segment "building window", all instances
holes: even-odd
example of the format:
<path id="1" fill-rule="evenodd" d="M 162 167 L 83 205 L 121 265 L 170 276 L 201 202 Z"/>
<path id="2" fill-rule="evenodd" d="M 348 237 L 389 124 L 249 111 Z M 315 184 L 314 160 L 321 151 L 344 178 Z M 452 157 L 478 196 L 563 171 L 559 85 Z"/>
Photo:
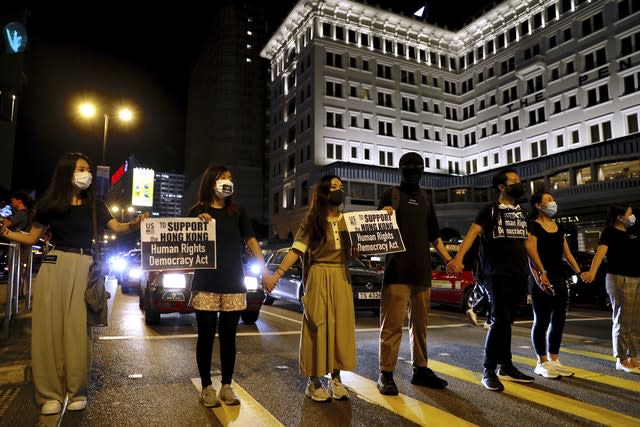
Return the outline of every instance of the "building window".
<path id="1" fill-rule="evenodd" d="M 589 71 L 595 68 L 607 64 L 606 52 L 604 47 L 584 55 L 584 62 L 585 60 L 584 72 Z"/>
<path id="2" fill-rule="evenodd" d="M 377 77 L 388 79 L 392 79 L 391 67 L 387 65 L 379 64 L 377 64 Z"/>
<path id="3" fill-rule="evenodd" d="M 621 19 L 625 18 L 630 15 L 636 13 L 640 10 L 640 3 L 636 0 L 621 0 L 618 4 L 618 18 Z"/>
<path id="4" fill-rule="evenodd" d="M 494 164 L 498 164 L 499 162 L 499 153 L 494 153 Z"/>
<path id="5" fill-rule="evenodd" d="M 393 108 L 392 97 L 392 95 L 388 93 L 378 92 L 378 105 L 386 107 Z"/>
<path id="6" fill-rule="evenodd" d="M 547 141 L 545 140 L 535 142 L 531 143 L 530 147 L 531 151 L 531 159 L 547 155 Z"/>
<path id="7" fill-rule="evenodd" d="M 430 136 L 429 129 L 423 129 L 423 139 L 430 139 Z"/>
<path id="8" fill-rule="evenodd" d="M 357 34 L 355 30 L 350 29 L 349 31 L 348 29 L 348 39 L 349 43 L 353 43 L 353 44 L 357 43 Z"/>
<path id="9" fill-rule="evenodd" d="M 623 179 L 636 178 L 640 177 L 640 160 L 632 160 L 628 161 L 609 163 L 598 165 L 598 179 L 599 181 L 619 179 Z"/>
<path id="10" fill-rule="evenodd" d="M 338 98 L 342 98 L 342 84 L 334 82 L 326 82 L 326 96 L 336 97 Z"/>
<path id="11" fill-rule="evenodd" d="M 581 25 L 582 31 L 582 36 L 585 37 L 603 28 L 604 28 L 604 24 L 603 15 L 601 11 L 587 19 L 582 21 Z"/>
<path id="12" fill-rule="evenodd" d="M 560 135 L 556 135 L 556 148 L 560 148 L 564 147 L 563 135 L 561 133 Z"/>
<path id="13" fill-rule="evenodd" d="M 501 70 L 501 74 L 503 75 L 515 70 L 515 59 L 516 58 L 512 57 L 500 63 Z"/>
<path id="14" fill-rule="evenodd" d="M 505 133 L 506 134 L 519 130 L 519 120 L 518 116 L 515 116 L 504 120 L 505 128 L 504 134 Z"/>
<path id="15" fill-rule="evenodd" d="M 379 165 L 384 166 L 393 166 L 393 153 L 389 151 L 380 150 L 379 153 Z"/>
<path id="16" fill-rule="evenodd" d="M 363 128 L 369 130 L 371 130 L 370 119 L 368 118 L 364 118 L 363 123 Z"/>
<path id="17" fill-rule="evenodd" d="M 379 121 L 378 126 L 379 124 L 378 134 L 384 136 L 393 136 L 393 126 L 391 122 Z"/>
<path id="18" fill-rule="evenodd" d="M 369 70 L 369 61 L 363 59 L 362 62 L 362 70 L 368 72 Z"/>
<path id="19" fill-rule="evenodd" d="M 596 143 L 608 140 L 612 138 L 611 122 L 607 121 L 602 123 L 590 126 L 591 143 Z"/>
<path id="20" fill-rule="evenodd" d="M 503 90 L 503 104 L 507 104 L 508 103 L 514 101 L 518 99 L 517 86 L 511 86 L 513 87 Z"/>
<path id="21" fill-rule="evenodd" d="M 609 85 L 606 84 L 587 90 L 587 107 L 593 106 L 607 101 L 609 100 L 608 86 Z"/>
<path id="22" fill-rule="evenodd" d="M 556 190 L 565 188 L 569 188 L 570 184 L 569 179 L 569 171 L 563 171 L 549 177 L 549 182 L 551 186 L 552 190 Z"/>
<path id="23" fill-rule="evenodd" d="M 326 149 L 326 155 L 327 159 L 342 160 L 342 146 L 338 144 L 328 143 L 327 142 Z"/>
<path id="24" fill-rule="evenodd" d="M 416 140 L 417 140 L 416 134 L 416 130 L 415 126 L 405 125 L 403 125 L 403 139 Z"/>
<path id="25" fill-rule="evenodd" d="M 577 144 L 580 142 L 579 135 L 579 131 L 577 130 L 573 130 L 571 133 L 571 140 L 572 144 Z"/>
<path id="26" fill-rule="evenodd" d="M 331 52 L 326 52 L 326 64 L 327 66 L 331 66 L 337 68 L 342 68 L 342 55 L 340 54 L 335 53 Z"/>
<path id="27" fill-rule="evenodd" d="M 415 99 L 404 97 L 402 97 L 402 105 L 401 109 L 404 111 L 412 112 L 416 112 Z"/>
<path id="28" fill-rule="evenodd" d="M 370 150 L 369 148 L 365 148 L 364 151 L 364 160 L 370 160 Z"/>
<path id="29" fill-rule="evenodd" d="M 403 70 L 401 70 L 401 82 L 404 83 L 408 84 L 415 85 L 415 73 L 411 71 Z"/>
<path id="30" fill-rule="evenodd" d="M 639 114 L 635 113 L 627 116 L 627 134 L 631 134 L 636 133 L 639 131 L 638 119 L 638 115 Z"/>
<path id="31" fill-rule="evenodd" d="M 516 148 L 506 150 L 507 156 L 507 164 L 519 163 L 521 160 L 521 151 L 520 147 L 514 147 Z"/>
<path id="32" fill-rule="evenodd" d="M 569 109 L 574 108 L 578 106 L 577 101 L 577 97 L 574 93 L 574 95 L 570 95 L 568 98 L 569 101 L 568 106 Z"/>
<path id="33" fill-rule="evenodd" d="M 357 116 L 351 116 L 350 119 L 350 127 L 354 127 L 357 128 L 358 126 L 357 120 Z"/>
<path id="34" fill-rule="evenodd" d="M 529 111 L 529 126 L 531 126 L 542 123 L 546 120 L 545 115 L 544 107 L 540 107 L 537 109 Z"/>
<path id="35" fill-rule="evenodd" d="M 623 96 L 640 90 L 640 72 L 628 75 L 623 78 L 623 85 L 624 87 L 623 92 Z"/>
<path id="36" fill-rule="evenodd" d="M 326 126 L 329 127 L 334 128 L 338 128 L 343 129 L 342 114 L 331 112 L 327 112 L 326 115 Z"/>
<path id="37" fill-rule="evenodd" d="M 357 158 L 357 147 L 351 147 L 351 158 Z"/>
<path id="38" fill-rule="evenodd" d="M 575 65 L 574 61 L 570 61 L 566 63 L 566 76 L 575 72 Z"/>

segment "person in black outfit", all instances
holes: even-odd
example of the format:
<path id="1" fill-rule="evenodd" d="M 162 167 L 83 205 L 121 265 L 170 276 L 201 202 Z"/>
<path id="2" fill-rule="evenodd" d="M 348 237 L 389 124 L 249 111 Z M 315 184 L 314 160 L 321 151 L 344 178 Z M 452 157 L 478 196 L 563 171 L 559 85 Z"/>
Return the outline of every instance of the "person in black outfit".
<path id="1" fill-rule="evenodd" d="M 531 276 L 529 282 L 529 290 L 532 300 L 534 319 L 531 332 L 531 337 L 537 358 L 537 364 L 534 372 L 546 378 L 557 378 L 561 376 L 570 376 L 574 374 L 559 361 L 558 356 L 569 303 L 569 290 L 566 280 L 567 276 L 563 256 L 578 275 L 582 273 L 579 266 L 571 252 L 562 229 L 552 218 L 557 213 L 557 205 L 552 194 L 545 192 L 533 194 L 530 200 L 532 209 L 529 226 L 529 236 L 525 244 L 530 261 Z"/>
<path id="2" fill-rule="evenodd" d="M 480 210 L 466 235 L 454 260 L 448 264 L 448 270 L 453 273 L 461 273 L 463 269 L 463 258 L 477 237 L 480 236 L 480 246 L 482 274 L 491 304 L 490 325 L 485 342 L 485 353 L 482 383 L 488 390 L 501 391 L 505 389 L 500 379 L 521 382 L 532 382 L 533 378 L 522 373 L 513 365 L 511 351 L 511 327 L 520 301 L 526 292 L 528 272 L 525 242 L 528 236 L 527 218 L 525 213 L 518 204 L 518 200 L 524 195 L 525 189 L 516 170 L 506 169 L 493 176 L 493 187 L 500 193 L 498 201 L 490 203 Z M 496 375 L 498 364 L 500 368 Z"/>
<path id="3" fill-rule="evenodd" d="M 419 154 L 411 152 L 403 155 L 399 162 L 401 177 L 400 187 L 388 190 L 383 194 L 379 208 L 384 209 L 392 216 L 396 205 L 395 213 L 406 251 L 387 255 L 382 291 L 380 317 L 381 324 L 379 353 L 380 375 L 376 386 L 382 395 L 398 395 L 398 390 L 393 378 L 393 373 L 397 360 L 402 334 L 402 329 L 407 306 L 409 307 L 409 329 L 412 348 L 413 374 L 411 380 L 411 384 L 441 389 L 447 386 L 447 381 L 436 376 L 432 370 L 427 367 L 427 327 L 431 288 L 431 264 L 429 244 L 430 241 L 446 263 L 452 259 L 445 247 L 440 235 L 436 214 L 425 192 L 419 188 L 419 181 L 424 169 L 424 161 Z"/>

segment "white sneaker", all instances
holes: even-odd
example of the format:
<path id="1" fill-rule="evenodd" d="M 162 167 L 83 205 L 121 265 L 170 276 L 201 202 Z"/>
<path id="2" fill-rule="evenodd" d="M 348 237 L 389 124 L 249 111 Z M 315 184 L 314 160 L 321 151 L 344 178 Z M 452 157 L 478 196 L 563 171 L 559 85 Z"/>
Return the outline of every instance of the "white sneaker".
<path id="1" fill-rule="evenodd" d="M 313 382 L 309 381 L 306 388 L 305 392 L 305 396 L 316 402 L 327 402 L 331 400 L 331 394 L 321 385 L 316 387 Z"/>
<path id="2" fill-rule="evenodd" d="M 204 406 L 208 408 L 222 406 L 217 396 L 216 391 L 212 386 L 213 385 L 209 385 L 202 389 L 200 396 L 200 399 Z"/>
<path id="3" fill-rule="evenodd" d="M 52 400 L 44 403 L 41 409 L 41 414 L 44 415 L 52 415 L 60 413 L 62 409 L 62 403 L 56 400 Z"/>
<path id="4" fill-rule="evenodd" d="M 479 322 L 478 324 L 477 316 L 473 308 L 468 308 L 465 313 L 468 319 L 474 326 L 478 326 Z"/>
<path id="5" fill-rule="evenodd" d="M 537 365 L 535 369 L 534 370 L 535 373 L 546 378 L 558 378 L 561 376 L 552 366 L 549 362 L 550 361 L 546 361 L 543 363 L 537 363 Z"/>
<path id="6" fill-rule="evenodd" d="M 233 389 L 230 384 L 224 384 L 221 388 L 219 395 L 219 399 L 226 405 L 232 406 L 240 404 L 240 399 L 235 393 Z"/>
<path id="7" fill-rule="evenodd" d="M 335 378 L 330 381 L 329 386 L 332 398 L 336 400 L 344 400 L 349 398 L 348 392 L 344 386 L 339 378 Z"/>
<path id="8" fill-rule="evenodd" d="M 87 405 L 87 400 L 85 399 L 81 399 L 70 402 L 66 408 L 70 411 L 80 411 L 85 409 Z"/>
<path id="9" fill-rule="evenodd" d="M 616 370 L 620 370 L 628 373 L 639 374 L 640 374 L 640 368 L 630 367 L 632 366 L 627 366 L 618 361 L 617 363 L 616 361 Z"/>
<path id="10" fill-rule="evenodd" d="M 569 377 L 574 375 L 574 372 L 570 370 L 566 367 L 558 360 L 548 360 L 548 363 L 550 363 L 552 367 L 560 376 Z"/>

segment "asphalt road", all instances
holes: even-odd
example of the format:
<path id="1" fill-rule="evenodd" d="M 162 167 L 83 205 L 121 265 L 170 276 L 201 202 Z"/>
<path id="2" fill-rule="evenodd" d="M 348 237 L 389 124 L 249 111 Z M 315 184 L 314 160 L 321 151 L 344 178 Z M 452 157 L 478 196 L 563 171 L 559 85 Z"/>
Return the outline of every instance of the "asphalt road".
<path id="1" fill-rule="evenodd" d="M 234 380 L 243 400 L 240 406 L 208 410 L 199 403 L 197 387 L 199 382 L 195 359 L 195 315 L 165 315 L 158 326 L 146 328 L 136 295 L 124 295 L 117 289 L 110 327 L 98 329 L 93 342 L 93 361 L 88 408 L 80 413 L 64 413 L 62 418 L 40 416 L 40 425 L 85 426 L 198 426 L 213 425 L 359 426 L 468 425 L 495 426 L 640 425 L 640 377 L 617 372 L 611 355 L 609 312 L 577 306 L 571 309 L 561 357 L 564 364 L 576 368 L 576 376 L 559 380 L 538 378 L 530 385 L 507 383 L 505 393 L 489 392 L 479 385 L 485 329 L 468 324 L 463 314 L 449 309 L 433 308 L 430 315 L 429 352 L 431 367 L 450 382 L 446 390 L 433 390 L 412 386 L 409 381 L 411 372 L 408 335 L 404 336 L 395 378 L 401 393 L 399 397 L 382 397 L 373 385 L 378 373 L 378 317 L 369 312 L 357 313 L 358 369 L 352 373 L 345 373 L 342 381 L 354 391 L 348 401 L 315 403 L 304 397 L 306 379 L 299 377 L 297 359 L 301 312 L 296 306 L 277 302 L 272 306 L 264 306 L 258 322 L 252 326 L 240 324 L 237 342 L 238 355 Z M 514 325 L 513 346 L 514 361 L 525 371 L 532 372 L 534 360 L 529 336 L 531 320 L 524 316 Z M 212 370 L 218 380 L 218 348 L 216 342 Z"/>

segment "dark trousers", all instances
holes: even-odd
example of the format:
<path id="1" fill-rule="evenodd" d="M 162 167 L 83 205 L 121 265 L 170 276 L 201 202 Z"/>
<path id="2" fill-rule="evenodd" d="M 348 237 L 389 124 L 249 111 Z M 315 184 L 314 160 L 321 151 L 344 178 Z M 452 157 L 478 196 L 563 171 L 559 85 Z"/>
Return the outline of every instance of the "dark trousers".
<path id="1" fill-rule="evenodd" d="M 541 356 L 549 354 L 558 354 L 560 346 L 568 308 L 569 290 L 565 281 L 561 278 L 557 279 L 549 278 L 554 288 L 555 296 L 546 293 L 530 278 L 529 288 L 532 299 L 532 305 L 534 316 L 531 334 L 532 343 L 537 355 Z"/>
<path id="2" fill-rule="evenodd" d="M 527 286 L 527 275 L 513 275 L 494 275 L 486 278 L 485 285 L 489 294 L 491 305 L 490 321 L 491 325 L 486 335 L 484 367 L 494 371 L 498 365 L 511 366 L 511 337 L 512 331 L 511 327 L 518 309 L 520 302 L 525 294 Z"/>
<path id="3" fill-rule="evenodd" d="M 217 330 L 220 342 L 220 363 L 222 376 L 221 381 L 222 384 L 230 384 L 233 376 L 236 354 L 236 337 L 237 327 L 239 320 L 239 312 L 221 312 L 196 310 L 197 329 L 198 335 L 196 349 L 196 360 L 203 388 L 212 384 L 210 373 L 214 338 Z"/>

